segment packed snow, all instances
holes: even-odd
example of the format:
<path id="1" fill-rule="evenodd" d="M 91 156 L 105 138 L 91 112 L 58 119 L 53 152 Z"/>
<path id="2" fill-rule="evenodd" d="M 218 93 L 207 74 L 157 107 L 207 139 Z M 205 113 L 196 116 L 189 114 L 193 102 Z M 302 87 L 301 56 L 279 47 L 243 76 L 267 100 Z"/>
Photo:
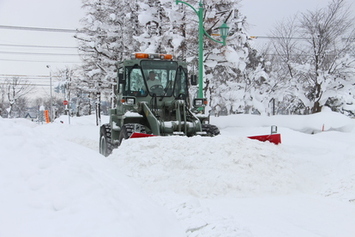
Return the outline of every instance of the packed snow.
<path id="1" fill-rule="evenodd" d="M 92 236 L 163 237 L 201 236 L 208 237 L 222 236 L 227 237 L 354 237 L 355 231 L 355 120 L 330 111 L 324 111 L 318 114 L 301 116 L 278 116 L 236 115 L 221 117 L 211 117 L 211 122 L 220 128 L 222 135 L 214 137 L 156 137 L 131 139 L 127 140 L 107 158 L 98 154 L 99 129 L 95 124 L 95 116 L 71 118 L 69 125 L 67 117 L 62 117 L 50 124 L 38 124 L 22 119 L 0 119 L 0 237 Z M 270 125 L 277 125 L 282 141 L 280 145 L 248 139 L 248 136 L 270 134 Z M 104 117 L 104 123 L 109 119 Z"/>

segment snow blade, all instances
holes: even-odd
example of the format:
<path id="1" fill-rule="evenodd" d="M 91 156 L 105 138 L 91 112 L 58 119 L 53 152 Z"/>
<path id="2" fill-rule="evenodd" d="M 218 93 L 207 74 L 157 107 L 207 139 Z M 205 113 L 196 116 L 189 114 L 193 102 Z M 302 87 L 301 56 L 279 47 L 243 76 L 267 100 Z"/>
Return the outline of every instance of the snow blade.
<path id="1" fill-rule="evenodd" d="M 273 134 L 269 135 L 265 135 L 251 136 L 247 138 L 254 139 L 255 139 L 263 142 L 268 141 L 272 143 L 276 144 L 276 145 L 281 143 L 281 135 L 279 134 Z"/>
<path id="2" fill-rule="evenodd" d="M 143 133 L 140 133 L 136 132 L 134 133 L 129 137 L 132 138 L 139 138 L 148 137 L 157 136 L 155 135 Z"/>

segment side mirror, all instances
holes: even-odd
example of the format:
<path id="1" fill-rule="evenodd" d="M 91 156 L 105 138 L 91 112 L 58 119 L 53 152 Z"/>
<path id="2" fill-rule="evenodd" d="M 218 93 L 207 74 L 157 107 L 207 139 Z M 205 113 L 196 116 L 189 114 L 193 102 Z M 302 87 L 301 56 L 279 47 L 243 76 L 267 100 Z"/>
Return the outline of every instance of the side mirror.
<path id="1" fill-rule="evenodd" d="M 195 75 L 191 75 L 191 80 L 190 78 L 191 82 L 191 85 L 196 86 L 197 84 L 197 76 Z"/>
<path id="2" fill-rule="evenodd" d="M 123 77 L 123 73 L 120 73 L 118 74 L 119 84 L 124 84 L 125 81 Z"/>

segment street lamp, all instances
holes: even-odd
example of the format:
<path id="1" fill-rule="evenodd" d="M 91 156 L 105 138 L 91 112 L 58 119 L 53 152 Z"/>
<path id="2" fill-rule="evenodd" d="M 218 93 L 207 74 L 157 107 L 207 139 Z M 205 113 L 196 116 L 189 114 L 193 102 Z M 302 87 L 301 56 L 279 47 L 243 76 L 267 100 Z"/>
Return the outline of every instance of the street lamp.
<path id="1" fill-rule="evenodd" d="M 226 43 L 226 39 L 228 35 L 229 31 L 229 27 L 225 22 L 219 27 L 221 36 L 223 41 L 223 44 L 225 47 Z"/>
<path id="2" fill-rule="evenodd" d="M 219 27 L 221 36 L 223 41 L 219 41 L 212 38 L 205 30 L 204 25 L 203 27 L 204 8 L 202 0 L 200 0 L 199 5 L 199 9 L 198 11 L 191 5 L 185 2 L 179 0 L 175 0 L 177 5 L 180 3 L 184 4 L 190 7 L 197 15 L 199 19 L 199 36 L 198 40 L 199 44 L 199 51 L 198 55 L 199 59 L 198 61 L 199 77 L 199 81 L 198 98 L 204 98 L 203 93 L 203 40 L 203 36 L 205 35 L 210 39 L 215 42 L 222 44 L 225 46 L 226 44 L 226 39 L 228 35 L 229 31 L 229 27 L 228 26 L 225 22 Z"/>

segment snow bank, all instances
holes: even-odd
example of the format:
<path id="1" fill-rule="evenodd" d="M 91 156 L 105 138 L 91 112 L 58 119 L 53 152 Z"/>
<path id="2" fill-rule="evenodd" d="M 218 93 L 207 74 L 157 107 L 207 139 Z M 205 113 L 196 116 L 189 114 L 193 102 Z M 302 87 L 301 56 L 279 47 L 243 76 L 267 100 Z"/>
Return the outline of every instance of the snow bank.
<path id="1" fill-rule="evenodd" d="M 64 140 L 58 139 L 56 126 L 44 125 L 38 131 L 34 123 L 16 119 L 10 120 L 0 119 L 0 126 L 1 135 L 0 148 L 1 152 L 0 165 L 0 236 L 121 236 L 183 236 L 181 229 L 175 218 L 166 210 L 146 196 L 133 182 L 123 175 L 119 174 L 111 162 L 89 149 Z M 40 131 L 45 128 L 54 133 L 51 137 Z"/>
<path id="2" fill-rule="evenodd" d="M 354 120 L 328 111 L 317 114 L 306 116 L 276 116 L 270 117 L 245 115 L 211 118 L 212 122 L 220 127 L 222 135 L 213 138 L 201 137 L 158 137 L 127 140 L 107 158 L 98 154 L 99 129 L 95 124 L 95 116 L 71 118 L 71 125 L 65 116 L 50 124 L 38 125 L 22 119 L 0 119 L 0 236 L 143 236 L 234 237 L 335 236 L 354 237 L 355 201 L 355 141 Z M 279 145 L 247 139 L 247 136 L 270 133 L 270 125 L 278 125 L 283 142 Z M 107 117 L 103 117 L 103 121 L 107 122 Z"/>
<path id="3" fill-rule="evenodd" d="M 269 127 L 272 125 L 276 125 L 279 127 L 283 127 L 306 133 L 317 133 L 323 131 L 329 131 L 352 132 L 355 126 L 355 120 L 348 117 L 344 115 L 330 111 L 326 110 L 319 113 L 314 114 L 310 115 L 284 115 L 270 116 L 248 115 L 242 114 L 238 115 L 234 115 L 222 117 L 211 117 L 212 122 L 222 129 L 230 127 Z"/>
<path id="4" fill-rule="evenodd" d="M 160 137 L 126 140 L 119 149 L 115 150 L 110 158 L 122 168 L 123 172 L 132 177 L 147 190 L 154 190 L 154 192 L 162 192 L 169 190 L 177 194 L 188 195 L 200 198 L 227 197 L 239 197 L 254 196 L 262 194 L 285 192 L 295 189 L 295 178 L 291 168 L 280 150 L 281 148 L 269 143 L 262 143 L 245 138 L 225 136 L 210 137 Z"/>

